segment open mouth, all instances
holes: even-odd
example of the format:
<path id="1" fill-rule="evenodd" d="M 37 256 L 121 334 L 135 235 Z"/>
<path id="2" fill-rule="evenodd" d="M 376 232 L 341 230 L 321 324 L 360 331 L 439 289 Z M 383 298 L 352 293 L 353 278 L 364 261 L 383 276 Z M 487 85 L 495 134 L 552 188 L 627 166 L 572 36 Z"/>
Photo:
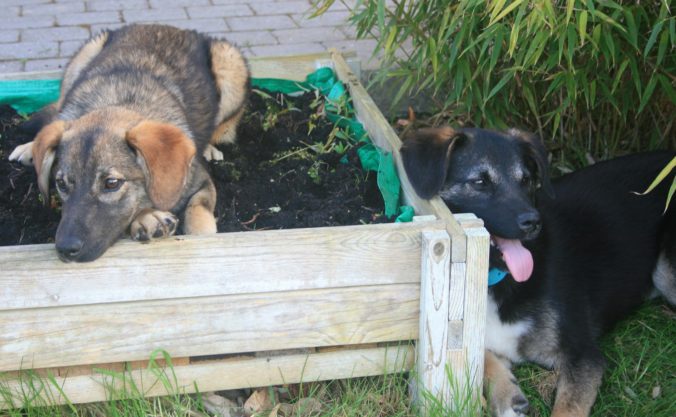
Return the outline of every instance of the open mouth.
<path id="1" fill-rule="evenodd" d="M 497 251 L 500 253 L 499 260 L 503 262 L 516 282 L 523 282 L 529 279 L 533 271 L 533 258 L 531 252 L 523 246 L 520 240 L 516 239 L 506 239 L 495 235 L 491 235 L 491 252 Z M 491 255 L 491 262 L 493 263 L 495 256 Z"/>

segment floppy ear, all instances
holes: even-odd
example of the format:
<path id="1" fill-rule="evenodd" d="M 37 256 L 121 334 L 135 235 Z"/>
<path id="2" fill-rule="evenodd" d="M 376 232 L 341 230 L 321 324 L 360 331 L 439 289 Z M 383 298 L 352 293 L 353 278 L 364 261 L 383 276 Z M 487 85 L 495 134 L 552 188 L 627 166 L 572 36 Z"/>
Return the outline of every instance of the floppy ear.
<path id="1" fill-rule="evenodd" d="M 173 125 L 149 120 L 144 120 L 127 132 L 126 139 L 130 146 L 137 150 L 144 160 L 147 170 L 146 185 L 152 202 L 157 209 L 168 211 L 177 204 L 187 180 L 190 165 L 196 153 L 196 149 L 192 140 L 179 128 Z"/>
<path id="2" fill-rule="evenodd" d="M 445 181 L 447 173 L 451 152 L 457 141 L 465 135 L 448 127 L 440 128 L 425 128 L 414 132 L 411 137 L 407 138 L 401 148 L 401 152 L 404 168 L 411 183 L 417 194 L 422 198 L 429 199 L 439 192 Z"/>
<path id="3" fill-rule="evenodd" d="M 538 173 L 538 178 L 543 188 L 548 195 L 553 198 L 554 196 L 554 192 L 550 181 L 549 170 L 549 166 L 546 149 L 538 136 L 532 133 L 522 131 L 518 129 L 512 128 L 507 131 L 508 134 L 521 140 L 524 146 L 525 155 L 535 163 Z"/>
<path id="4" fill-rule="evenodd" d="M 49 193 L 49 182 L 52 168 L 55 158 L 55 150 L 62 138 L 65 127 L 65 121 L 56 121 L 47 125 L 40 130 L 33 142 L 32 147 L 33 160 L 38 180 L 38 185 L 46 203 L 48 201 Z"/>

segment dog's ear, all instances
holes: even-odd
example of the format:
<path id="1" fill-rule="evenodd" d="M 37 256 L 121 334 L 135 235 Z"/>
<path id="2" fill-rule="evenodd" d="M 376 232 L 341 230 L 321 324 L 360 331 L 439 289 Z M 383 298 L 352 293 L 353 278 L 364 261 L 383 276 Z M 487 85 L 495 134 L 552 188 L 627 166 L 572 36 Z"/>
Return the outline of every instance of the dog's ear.
<path id="1" fill-rule="evenodd" d="M 547 155 L 547 151 L 544 145 L 537 135 L 517 129 L 512 128 L 507 131 L 508 134 L 521 140 L 524 146 L 525 155 L 532 161 L 534 162 L 538 172 L 538 178 L 544 190 L 550 197 L 554 197 L 554 192 L 550 181 L 549 170 L 549 165 Z"/>
<path id="2" fill-rule="evenodd" d="M 137 150 L 144 162 L 147 170 L 146 182 L 151 201 L 157 209 L 168 211 L 177 204 L 187 180 L 191 163 L 196 153 L 196 148 L 193 141 L 178 127 L 170 124 L 148 120 L 144 120 L 127 132 L 126 139 L 130 146 Z"/>
<path id="3" fill-rule="evenodd" d="M 458 140 L 465 137 L 463 133 L 457 132 L 450 127 L 427 128 L 414 131 L 410 137 L 406 138 L 400 150 L 405 170 L 410 181 L 417 194 L 422 198 L 429 199 L 439 192 L 446 179 L 451 152 Z"/>
<path id="4" fill-rule="evenodd" d="M 43 127 L 38 133 L 32 144 L 32 149 L 33 161 L 37 176 L 39 188 L 44 198 L 45 202 L 48 202 L 49 192 L 49 182 L 52 168 L 55 158 L 56 147 L 59 145 L 66 127 L 64 121 L 55 121 Z"/>

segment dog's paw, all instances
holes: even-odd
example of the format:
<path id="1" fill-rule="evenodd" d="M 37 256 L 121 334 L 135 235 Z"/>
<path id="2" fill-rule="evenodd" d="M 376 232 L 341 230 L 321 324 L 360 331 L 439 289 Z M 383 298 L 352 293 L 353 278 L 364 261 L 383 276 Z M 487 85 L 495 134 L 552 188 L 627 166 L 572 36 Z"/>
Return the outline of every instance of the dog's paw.
<path id="1" fill-rule="evenodd" d="M 527 413 L 529 412 L 529 402 L 519 390 L 519 393 L 515 393 L 511 398 L 507 397 L 500 399 L 497 404 L 493 404 L 494 406 L 492 415 L 495 417 L 527 417 Z"/>
<path id="2" fill-rule="evenodd" d="M 210 144 L 209 143 L 203 153 L 204 158 L 208 161 L 221 161 L 225 158 L 224 157 L 223 153 L 220 151 L 214 146 Z"/>
<path id="3" fill-rule="evenodd" d="M 178 225 L 178 218 L 169 212 L 149 209 L 142 212 L 135 218 L 130 227 L 130 234 L 132 239 L 141 242 L 146 242 L 155 239 L 169 237 L 175 233 Z"/>
<path id="4" fill-rule="evenodd" d="M 9 161 L 17 161 L 21 163 L 26 166 L 33 166 L 33 156 L 32 152 L 33 148 L 33 141 L 17 146 L 12 152 L 9 157 Z"/>

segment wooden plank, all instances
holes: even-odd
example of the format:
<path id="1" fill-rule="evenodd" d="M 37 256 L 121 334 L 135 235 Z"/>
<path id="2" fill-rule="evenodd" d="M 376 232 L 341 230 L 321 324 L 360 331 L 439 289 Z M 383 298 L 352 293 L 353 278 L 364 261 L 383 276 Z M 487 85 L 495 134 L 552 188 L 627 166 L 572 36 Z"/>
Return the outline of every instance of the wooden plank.
<path id="1" fill-rule="evenodd" d="M 31 245 L 0 248 L 0 263 L 4 271 L 0 276 L 0 310 L 104 303 L 156 299 L 297 290 L 306 289 L 418 282 L 420 273 L 420 234 L 423 229 L 444 228 L 440 221 L 412 223 L 232 233 L 204 237 L 182 236 L 146 244 L 128 241 L 118 242 L 99 259 L 89 263 L 62 263 L 57 257 L 52 245 Z"/>
<path id="2" fill-rule="evenodd" d="M 63 307 L 0 311 L 0 371 L 143 360 L 155 349 L 164 349 L 175 357 L 370 343 L 416 339 L 418 335 L 419 284 L 395 284 L 297 291 L 247 294 Z"/>
<path id="3" fill-rule="evenodd" d="M 397 167 L 405 201 L 415 207 L 417 214 L 433 214 L 447 223 L 447 229 L 452 238 L 452 247 L 451 256 L 453 262 L 464 261 L 466 244 L 463 230 L 454 219 L 447 207 L 438 196 L 430 200 L 425 200 L 417 196 L 405 173 L 399 152 L 401 141 L 360 82 L 358 77 L 354 74 L 339 52 L 332 50 L 331 54 L 334 60 L 335 70 L 340 80 L 346 84 L 349 90 L 358 119 L 364 126 L 373 142 L 380 148 L 393 154 L 393 158 Z"/>
<path id="4" fill-rule="evenodd" d="M 467 363 L 468 375 L 473 392 L 481 392 L 484 362 L 485 334 L 488 271 L 489 259 L 489 244 L 490 236 L 484 227 L 473 227 L 467 229 L 467 258 L 466 269 L 467 277 L 465 281 L 463 343 L 467 353 Z"/>
<path id="5" fill-rule="evenodd" d="M 446 231 L 436 231 L 434 232 L 423 232 L 422 259 L 420 293 L 419 337 L 417 347 L 417 361 L 416 366 L 418 387 L 431 393 L 442 401 L 447 401 L 451 398 L 446 373 L 447 356 L 449 295 L 450 257 L 450 237 Z M 416 398 L 424 398 L 421 391 Z"/>
<path id="6" fill-rule="evenodd" d="M 250 387 L 255 387 L 369 376 L 411 370 L 414 354 L 412 346 L 403 346 L 399 348 L 385 348 L 361 349 L 303 355 L 276 356 L 264 358 L 212 361 L 184 366 L 174 366 L 173 373 L 168 369 L 164 373 L 172 383 L 176 379 L 173 391 L 184 393 L 195 393 L 195 381 L 200 392 Z M 108 400 L 110 388 L 114 391 L 122 389 L 123 378 L 113 380 L 102 375 L 87 375 L 74 377 L 56 377 L 55 382 L 61 389 L 71 403 L 83 403 Z M 146 397 L 171 394 L 162 383 L 158 381 L 158 374 L 147 370 L 137 370 L 127 374 L 127 381 L 132 380 L 139 386 Z M 43 399 L 50 398 L 53 404 L 65 404 L 65 399 L 53 384 L 46 383 Z M 19 393 L 21 389 L 21 382 L 14 380 L 6 383 L 10 391 Z M 0 400 L 0 409 L 8 407 Z M 20 407 L 21 403 L 15 402 L 14 407 Z M 24 385 L 30 381 L 24 381 Z"/>

